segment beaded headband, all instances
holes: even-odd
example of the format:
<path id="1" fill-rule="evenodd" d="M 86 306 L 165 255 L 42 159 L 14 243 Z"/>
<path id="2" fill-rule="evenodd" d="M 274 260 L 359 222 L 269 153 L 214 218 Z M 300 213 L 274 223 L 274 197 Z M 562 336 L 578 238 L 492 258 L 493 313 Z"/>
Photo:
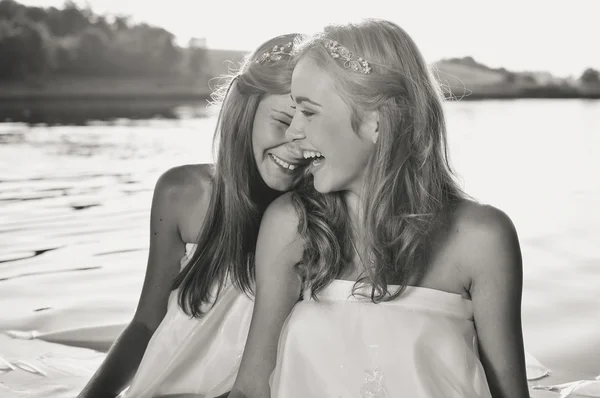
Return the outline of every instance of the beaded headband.
<path id="1" fill-rule="evenodd" d="M 343 62 L 343 66 L 366 75 L 371 73 L 371 68 L 369 64 L 366 60 L 361 57 L 357 57 L 352 51 L 333 40 L 325 39 L 323 42 L 324 47 L 327 49 L 331 56 L 335 59 L 339 59 Z"/>
<path id="2" fill-rule="evenodd" d="M 280 46 L 276 45 L 269 51 L 266 52 L 256 59 L 256 63 L 262 64 L 267 62 L 278 61 L 282 59 L 284 55 L 289 57 L 291 54 L 293 46 L 293 42 L 289 42 Z"/>

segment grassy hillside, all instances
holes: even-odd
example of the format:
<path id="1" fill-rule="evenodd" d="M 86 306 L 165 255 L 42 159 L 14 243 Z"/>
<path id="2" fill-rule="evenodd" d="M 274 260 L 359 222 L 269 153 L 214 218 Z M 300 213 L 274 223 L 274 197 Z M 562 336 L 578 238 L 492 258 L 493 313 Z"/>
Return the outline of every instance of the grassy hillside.
<path id="1" fill-rule="evenodd" d="M 465 99 L 504 98 L 600 98 L 600 84 L 589 83 L 585 84 L 579 80 L 567 79 L 553 76 L 547 72 L 517 72 L 509 71 L 503 68 L 491 68 L 477 62 L 470 57 L 440 60 L 433 65 L 434 74 L 442 86 L 447 97 Z"/>

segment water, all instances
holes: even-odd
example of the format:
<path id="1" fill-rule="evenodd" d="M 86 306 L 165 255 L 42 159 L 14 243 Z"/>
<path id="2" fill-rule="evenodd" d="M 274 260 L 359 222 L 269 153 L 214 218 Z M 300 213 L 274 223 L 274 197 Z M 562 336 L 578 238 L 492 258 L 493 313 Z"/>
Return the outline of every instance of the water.
<path id="1" fill-rule="evenodd" d="M 452 161 L 468 192 L 480 201 L 499 207 L 511 217 L 520 235 L 524 262 L 523 319 L 527 349 L 544 362 L 566 369 L 600 373 L 600 306 L 598 302 L 600 285 L 600 101 L 568 100 L 515 100 L 447 103 L 450 149 Z M 0 123 L 0 270 L 3 278 L 28 278 L 32 274 L 102 268 L 111 255 L 119 254 L 122 262 L 137 261 L 145 256 L 149 210 L 154 183 L 163 171 L 180 164 L 210 162 L 214 117 L 201 117 L 204 107 L 198 104 L 148 107 L 137 105 L 135 114 L 123 112 L 123 105 L 113 106 L 113 110 L 74 110 L 55 105 L 42 111 L 6 112 L 2 116 L 18 121 Z M 63 264 L 53 260 L 49 253 L 77 247 L 78 262 Z M 138 286 L 142 283 L 144 264 L 137 264 L 135 276 Z M 111 122 L 89 122 L 84 126 L 80 125 L 84 119 L 120 118 Z M 45 261 L 32 262 L 32 258 L 43 256 Z M 138 257 L 126 257 L 129 253 L 138 253 Z"/>

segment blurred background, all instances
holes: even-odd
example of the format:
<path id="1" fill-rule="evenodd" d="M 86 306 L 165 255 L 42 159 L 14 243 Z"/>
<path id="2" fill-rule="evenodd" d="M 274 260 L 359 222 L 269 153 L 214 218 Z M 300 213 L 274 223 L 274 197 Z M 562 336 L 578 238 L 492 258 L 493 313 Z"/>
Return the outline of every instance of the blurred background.
<path id="1" fill-rule="evenodd" d="M 131 318 L 143 280 L 148 246 L 149 211 L 153 187 L 158 177 L 169 168 L 181 164 L 211 162 L 215 116 L 206 112 L 207 99 L 219 76 L 236 66 L 246 53 L 273 36 L 291 32 L 311 33 L 328 23 L 375 17 L 390 19 L 406 29 L 421 48 L 445 91 L 451 158 L 466 190 L 479 200 L 503 209 L 513 220 L 520 235 L 524 261 L 523 319 L 526 349 L 550 369 L 569 372 L 579 378 L 600 375 L 600 55 L 600 28 L 595 11 L 598 1 L 540 2 L 434 1 L 408 2 L 371 0 L 367 2 L 317 1 L 286 2 L 265 0 L 216 2 L 180 0 L 166 2 L 99 0 L 64 2 L 57 0 L 0 0 L 0 330 L 34 331 L 50 341 L 105 350 Z"/>

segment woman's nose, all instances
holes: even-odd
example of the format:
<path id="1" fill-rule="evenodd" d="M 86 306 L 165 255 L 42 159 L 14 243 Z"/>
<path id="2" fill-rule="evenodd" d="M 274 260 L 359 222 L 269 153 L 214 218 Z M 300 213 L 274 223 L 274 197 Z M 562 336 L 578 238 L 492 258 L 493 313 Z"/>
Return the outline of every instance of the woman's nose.
<path id="1" fill-rule="evenodd" d="M 285 135 L 287 140 L 291 141 L 300 140 L 304 138 L 305 138 L 305 136 L 303 130 L 298 128 L 297 125 L 293 119 L 291 124 L 286 131 Z"/>

